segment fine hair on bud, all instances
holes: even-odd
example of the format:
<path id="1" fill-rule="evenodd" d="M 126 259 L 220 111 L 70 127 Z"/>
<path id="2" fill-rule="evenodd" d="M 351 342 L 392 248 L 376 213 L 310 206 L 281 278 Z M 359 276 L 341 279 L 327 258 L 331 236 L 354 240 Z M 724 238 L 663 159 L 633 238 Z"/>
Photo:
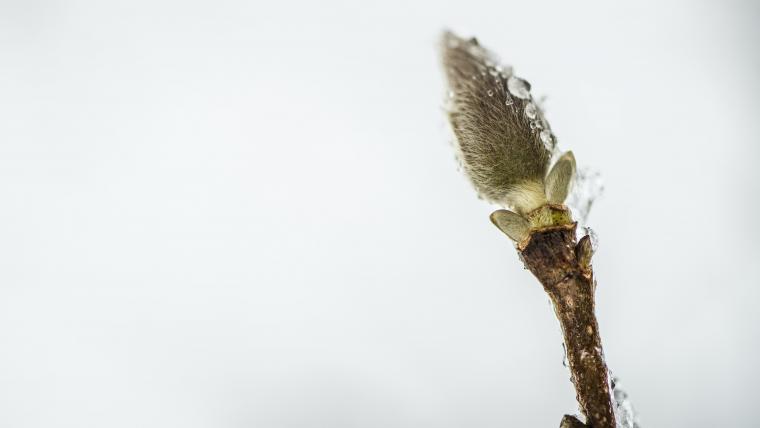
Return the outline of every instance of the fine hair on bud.
<path id="1" fill-rule="evenodd" d="M 519 214 L 523 214 L 547 203 L 544 183 L 554 145 L 554 138 L 540 108 L 532 99 L 528 82 L 513 75 L 510 67 L 500 65 L 496 57 L 480 45 L 476 39 L 464 39 L 448 31 L 443 34 L 441 44 L 442 60 L 449 87 L 448 116 L 454 135 L 459 158 L 465 172 L 481 196 L 488 200 L 511 208 Z"/>

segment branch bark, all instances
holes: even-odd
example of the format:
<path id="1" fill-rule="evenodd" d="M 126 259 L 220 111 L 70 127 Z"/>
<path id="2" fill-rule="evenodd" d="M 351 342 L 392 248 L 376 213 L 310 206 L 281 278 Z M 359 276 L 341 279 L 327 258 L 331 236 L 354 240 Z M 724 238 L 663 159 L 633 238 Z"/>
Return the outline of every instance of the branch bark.
<path id="1" fill-rule="evenodd" d="M 540 281 L 551 300 L 562 330 L 572 381 L 576 390 L 576 398 L 589 426 L 595 428 L 616 428 L 609 380 L 595 313 L 594 293 L 596 284 L 590 262 L 592 252 L 589 237 L 585 237 L 576 244 L 575 232 L 576 223 L 553 226 L 533 231 L 529 237 L 518 245 L 518 250 L 525 265 Z"/>

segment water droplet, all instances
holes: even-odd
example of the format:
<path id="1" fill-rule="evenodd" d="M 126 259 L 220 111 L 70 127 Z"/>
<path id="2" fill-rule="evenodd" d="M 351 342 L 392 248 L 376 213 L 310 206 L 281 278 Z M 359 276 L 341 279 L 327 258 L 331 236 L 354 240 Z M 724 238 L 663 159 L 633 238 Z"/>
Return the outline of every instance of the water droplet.
<path id="1" fill-rule="evenodd" d="M 505 105 L 510 106 L 512 106 L 514 103 L 513 99 L 508 95 L 506 96 Z"/>
<path id="2" fill-rule="evenodd" d="M 525 113 L 528 118 L 532 120 L 536 118 L 537 113 L 537 109 L 536 105 L 532 103 L 528 103 L 525 107 Z"/>
<path id="3" fill-rule="evenodd" d="M 568 364 L 567 354 L 567 350 L 565 345 L 563 341 L 562 345 L 563 351 L 563 358 L 562 363 L 564 367 L 568 367 L 569 363 Z"/>
<path id="4" fill-rule="evenodd" d="M 510 93 L 516 97 L 522 99 L 530 99 L 530 84 L 526 81 L 520 78 L 514 76 L 510 76 L 507 81 L 507 87 Z"/>
<path id="5" fill-rule="evenodd" d="M 555 143 L 553 134 L 548 130 L 543 130 L 540 134 L 540 138 L 543 143 L 547 149 L 547 150 L 552 151 Z"/>
<path id="6" fill-rule="evenodd" d="M 484 55 L 484 49 L 478 45 L 476 44 L 470 44 L 468 47 L 468 52 L 472 55 L 476 57 L 478 57 Z M 477 43 L 476 40 L 475 43 Z"/>
<path id="7" fill-rule="evenodd" d="M 540 129 L 538 130 L 544 129 L 544 125 L 539 121 L 531 121 L 530 124 L 531 130 L 533 130 Z"/>
<path id="8" fill-rule="evenodd" d="M 487 94 L 489 97 L 493 96 L 494 93 L 493 90 L 489 90 L 488 89 Z"/>

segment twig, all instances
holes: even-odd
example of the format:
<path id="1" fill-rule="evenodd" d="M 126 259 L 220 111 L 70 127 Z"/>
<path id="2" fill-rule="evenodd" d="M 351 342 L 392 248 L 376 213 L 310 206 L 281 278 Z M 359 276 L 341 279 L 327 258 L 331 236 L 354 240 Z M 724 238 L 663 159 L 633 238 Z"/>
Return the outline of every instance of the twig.
<path id="1" fill-rule="evenodd" d="M 526 267 L 539 279 L 552 302 L 563 332 L 568 361 L 580 408 L 586 417 L 588 426 L 595 428 L 615 428 L 616 424 L 611 393 L 594 308 L 594 279 L 591 264 L 593 249 L 588 235 L 576 244 L 574 223 L 570 212 L 563 204 L 577 175 L 574 154 L 570 150 L 559 155 L 555 137 L 539 105 L 534 101 L 527 81 L 514 75 L 511 67 L 501 65 L 494 55 L 473 38 L 465 39 L 446 31 L 441 39 L 442 59 L 449 87 L 447 114 L 456 139 L 457 154 L 465 172 L 482 198 L 506 207 L 491 214 L 491 221 L 515 242 Z M 563 420 L 562 427 L 584 426 L 576 418 L 567 416 Z"/>
<path id="2" fill-rule="evenodd" d="M 580 408 L 586 417 L 588 425 L 595 428 L 615 428 L 615 420 L 607 370 L 594 309 L 595 282 L 590 262 L 591 251 L 589 237 L 584 237 L 576 246 L 575 237 L 576 224 L 549 227 L 533 232 L 518 248 L 526 267 L 538 278 L 551 300 L 562 329 L 569 368 Z"/>

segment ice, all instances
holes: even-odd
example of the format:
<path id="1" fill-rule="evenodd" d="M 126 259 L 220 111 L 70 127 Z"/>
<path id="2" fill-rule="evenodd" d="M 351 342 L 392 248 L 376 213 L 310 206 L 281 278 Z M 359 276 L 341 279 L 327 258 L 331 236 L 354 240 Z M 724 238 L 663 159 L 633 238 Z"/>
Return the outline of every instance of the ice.
<path id="1" fill-rule="evenodd" d="M 619 379 L 609 373 L 611 386 L 615 403 L 615 413 L 617 425 L 618 428 L 640 428 L 640 424 L 637 415 L 627 394 L 620 386 Z"/>
<path id="2" fill-rule="evenodd" d="M 515 76 L 510 76 L 507 81 L 507 87 L 509 92 L 514 96 L 518 98 L 526 100 L 530 98 L 530 84 L 523 79 L 519 78 Z"/>
<path id="3" fill-rule="evenodd" d="M 536 119 L 537 113 L 537 109 L 536 105 L 532 103 L 528 103 L 525 107 L 525 114 L 530 120 Z"/>
<path id="4" fill-rule="evenodd" d="M 577 171 L 572 191 L 566 203 L 571 210 L 574 218 L 582 228 L 585 225 L 590 211 L 593 205 L 599 197 L 601 197 L 604 191 L 604 185 L 602 181 L 601 176 L 597 171 L 588 168 L 584 168 Z"/>
<path id="5" fill-rule="evenodd" d="M 543 130 L 540 134 L 540 138 L 542 142 L 545 146 L 547 150 L 551 152 L 555 149 L 555 144 L 554 137 L 551 131 L 547 130 Z"/>

